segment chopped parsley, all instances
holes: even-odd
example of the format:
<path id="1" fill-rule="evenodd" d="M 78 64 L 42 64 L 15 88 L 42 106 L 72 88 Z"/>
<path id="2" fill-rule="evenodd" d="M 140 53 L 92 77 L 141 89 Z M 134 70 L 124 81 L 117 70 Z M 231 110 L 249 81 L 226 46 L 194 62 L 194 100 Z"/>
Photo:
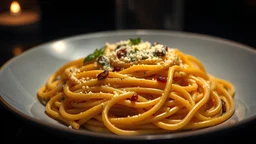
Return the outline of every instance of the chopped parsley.
<path id="1" fill-rule="evenodd" d="M 105 56 L 99 56 L 97 59 L 97 63 L 103 66 L 108 65 L 109 65 L 109 63 Z"/>
<path id="2" fill-rule="evenodd" d="M 126 44 L 121 44 L 123 45 L 118 45 L 116 48 L 116 50 L 122 47 L 122 46 L 126 46 Z"/>
<path id="3" fill-rule="evenodd" d="M 103 56 L 99 56 L 97 59 L 97 64 L 101 66 L 103 66 L 101 67 L 105 70 L 109 70 L 113 68 L 112 67 L 109 62 L 108 58 L 106 56 L 102 55 Z"/>

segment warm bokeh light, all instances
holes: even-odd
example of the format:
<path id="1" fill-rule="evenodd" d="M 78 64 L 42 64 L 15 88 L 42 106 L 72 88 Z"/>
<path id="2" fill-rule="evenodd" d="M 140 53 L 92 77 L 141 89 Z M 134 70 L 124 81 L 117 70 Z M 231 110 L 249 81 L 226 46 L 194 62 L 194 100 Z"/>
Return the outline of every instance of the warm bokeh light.
<path id="1" fill-rule="evenodd" d="M 10 6 L 10 10 L 11 14 L 14 14 L 15 15 L 20 13 L 21 12 L 21 8 L 19 3 L 17 1 L 13 1 Z"/>
<path id="2" fill-rule="evenodd" d="M 15 56 L 20 55 L 23 51 L 21 47 L 15 47 L 12 52 L 13 52 L 14 57 Z"/>

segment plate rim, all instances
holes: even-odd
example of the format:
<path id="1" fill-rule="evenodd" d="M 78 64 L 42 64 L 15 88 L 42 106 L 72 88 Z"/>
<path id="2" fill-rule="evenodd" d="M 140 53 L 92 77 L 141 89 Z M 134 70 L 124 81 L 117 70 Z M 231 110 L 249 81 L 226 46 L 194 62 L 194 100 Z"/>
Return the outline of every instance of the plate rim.
<path id="1" fill-rule="evenodd" d="M 207 134 L 219 132 L 219 131 L 231 129 L 245 124 L 250 122 L 256 119 L 256 115 L 249 118 L 243 120 L 235 124 L 231 125 L 227 125 L 220 127 L 209 129 L 201 129 L 194 131 L 176 132 L 163 134 L 151 135 L 127 136 L 123 136 L 112 134 L 107 134 L 87 131 L 75 130 L 63 127 L 46 122 L 42 121 L 27 115 L 16 109 L 12 106 L 0 95 L 0 104 L 8 111 L 17 116 L 23 120 L 27 120 L 40 127 L 44 126 L 44 128 L 66 133 L 67 134 L 75 135 L 80 136 L 87 138 L 87 137 L 108 139 L 123 140 L 161 140 L 182 138 L 201 135 L 203 134 Z M 191 32 L 187 32 L 171 30 L 156 30 L 134 29 L 129 30 L 112 30 L 86 33 L 70 36 L 60 38 L 45 42 L 41 44 L 32 47 L 25 51 L 20 55 L 11 58 L 4 63 L 0 68 L 0 73 L 11 63 L 23 56 L 32 52 L 39 48 L 52 43 L 59 41 L 70 41 L 76 39 L 80 39 L 98 37 L 103 37 L 111 35 L 113 36 L 122 35 L 132 34 L 137 35 L 137 34 L 142 35 L 152 35 L 156 34 L 165 35 L 177 35 L 181 37 L 187 37 L 199 39 L 203 40 L 207 40 L 225 44 L 233 46 L 237 48 L 246 50 L 255 54 L 256 54 L 256 49 L 252 47 L 239 42 L 238 42 L 224 38 L 219 37 L 210 35 Z"/>

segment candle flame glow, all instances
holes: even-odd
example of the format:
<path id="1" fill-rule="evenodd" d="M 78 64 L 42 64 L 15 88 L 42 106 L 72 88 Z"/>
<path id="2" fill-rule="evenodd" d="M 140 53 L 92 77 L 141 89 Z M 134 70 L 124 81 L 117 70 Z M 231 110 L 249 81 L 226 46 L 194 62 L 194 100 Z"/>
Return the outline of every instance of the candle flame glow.
<path id="1" fill-rule="evenodd" d="M 13 1 L 10 6 L 10 10 L 11 14 L 17 15 L 18 14 L 21 12 L 21 8 L 19 3 L 17 1 Z"/>
<path id="2" fill-rule="evenodd" d="M 14 48 L 13 51 L 12 51 L 14 56 L 20 55 L 23 51 L 21 47 L 18 46 Z"/>

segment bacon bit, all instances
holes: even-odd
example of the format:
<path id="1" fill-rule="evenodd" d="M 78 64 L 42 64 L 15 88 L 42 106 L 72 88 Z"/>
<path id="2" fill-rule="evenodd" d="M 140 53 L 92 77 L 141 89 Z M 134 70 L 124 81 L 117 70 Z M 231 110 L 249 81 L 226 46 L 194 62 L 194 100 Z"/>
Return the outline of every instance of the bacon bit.
<path id="1" fill-rule="evenodd" d="M 157 77 L 157 81 L 164 83 L 168 82 L 167 81 L 167 78 L 162 76 L 158 76 L 160 77 Z"/>
<path id="2" fill-rule="evenodd" d="M 97 76 L 98 81 L 99 80 L 102 80 L 108 77 L 109 73 L 107 70 L 105 70 Z"/>
<path id="3" fill-rule="evenodd" d="M 113 71 L 120 71 L 122 69 L 119 67 L 114 67 Z"/>
<path id="4" fill-rule="evenodd" d="M 155 42 L 154 45 L 158 45 L 159 43 L 160 42 Z"/>
<path id="5" fill-rule="evenodd" d="M 226 111 L 226 105 L 225 101 L 221 100 L 222 106 L 222 113 L 225 113 Z"/>
<path id="6" fill-rule="evenodd" d="M 158 50 L 153 53 L 157 56 L 165 56 L 166 54 L 166 52 L 164 51 L 158 51 Z"/>
<path id="7" fill-rule="evenodd" d="M 165 50 L 168 51 L 168 46 L 167 47 L 166 45 Z"/>
<path id="8" fill-rule="evenodd" d="M 116 53 L 117 57 L 120 59 L 122 57 L 126 56 L 127 52 L 126 49 L 120 49 L 122 50 L 118 50 Z"/>
<path id="9" fill-rule="evenodd" d="M 132 101 L 137 101 L 138 99 L 138 94 L 136 93 L 134 93 L 130 99 Z"/>

